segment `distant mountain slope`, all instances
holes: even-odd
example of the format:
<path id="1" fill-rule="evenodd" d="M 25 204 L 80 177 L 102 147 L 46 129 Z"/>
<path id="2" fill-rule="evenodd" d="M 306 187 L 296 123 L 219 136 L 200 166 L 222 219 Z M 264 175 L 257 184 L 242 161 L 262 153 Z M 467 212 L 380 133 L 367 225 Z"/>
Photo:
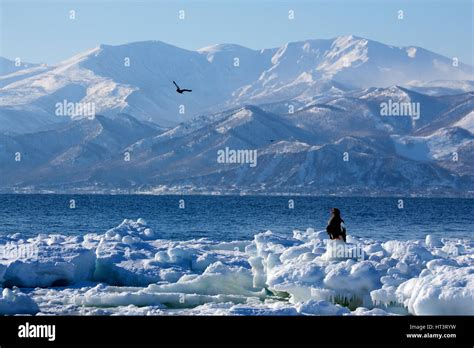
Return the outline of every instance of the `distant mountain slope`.
<path id="1" fill-rule="evenodd" d="M 280 48 L 253 50 L 241 46 L 228 44 L 216 45 L 193 51 L 186 50 L 158 41 L 139 42 L 115 46 L 103 45 L 77 55 L 53 67 L 38 67 L 15 72 L 9 65 L 3 72 L 9 76 L 0 77 L 0 111 L 2 120 L 0 130 L 20 132 L 34 130 L 35 125 L 51 124 L 60 119 L 55 113 L 55 104 L 65 100 L 75 103 L 94 103 L 97 113 L 109 116 L 124 112 L 142 120 L 151 120 L 163 126 L 173 126 L 202 113 L 222 110 L 246 104 L 258 104 L 298 98 L 308 98 L 320 94 L 339 94 L 355 88 L 386 87 L 393 85 L 406 85 L 413 81 L 452 80 L 474 80 L 473 67 L 460 63 L 455 68 L 450 59 L 418 47 L 395 47 L 351 35 L 324 40 L 309 40 L 289 43 Z M 173 79 L 184 87 L 194 89 L 192 93 L 181 95 L 174 92 Z"/>
<path id="2" fill-rule="evenodd" d="M 450 95 L 461 94 L 474 91 L 474 80 L 438 80 L 436 81 L 430 81 L 426 82 L 414 81 L 406 85 L 407 88 L 418 92 L 423 94 L 435 96 Z"/>
<path id="3" fill-rule="evenodd" d="M 1 174 L 5 179 L 0 190 L 46 190 L 99 192 L 104 191 L 163 192 L 230 192 L 324 194 L 400 194 L 407 193 L 468 195 L 474 188 L 472 148 L 474 137 L 465 127 L 470 127 L 470 113 L 460 118 L 456 105 L 466 103 L 472 96 L 429 97 L 429 102 L 442 107 L 421 128 L 395 127 L 396 120 L 385 120 L 371 108 L 371 98 L 376 101 L 382 95 L 408 97 L 411 91 L 388 88 L 366 91 L 357 98 L 336 99 L 323 105 L 301 107 L 295 114 L 278 114 L 250 105 L 191 120 L 168 130 L 158 129 L 125 115 L 111 119 L 101 116 L 93 120 L 78 120 L 54 130 L 26 135 L 4 136 L 0 139 L 0 154 Z M 256 151 L 255 163 L 219 163 L 218 152 L 228 150 Z M 427 130 L 444 117 L 452 122 L 426 135 L 417 135 L 419 129 Z M 14 151 L 21 151 L 23 158 L 21 164 L 12 161 Z M 459 161 L 452 161 L 453 151 L 459 152 Z M 124 154 L 129 154 L 130 160 L 124 160 Z"/>
<path id="4" fill-rule="evenodd" d="M 21 61 L 21 59 L 17 60 L 10 60 L 6 58 L 2 57 L 0 57 L 0 76 L 8 75 L 11 74 L 24 70 L 32 68 L 38 67 L 41 65 L 39 64 L 35 64 Z"/>
<path id="5" fill-rule="evenodd" d="M 129 144 L 141 139 L 159 134 L 163 130 L 141 122 L 128 115 L 120 115 L 113 119 L 98 115 L 94 120 L 85 119 L 74 121 L 50 130 L 31 134 L 19 135 L 0 135 L 0 175 L 2 179 L 2 185 L 15 185 L 19 183 L 23 185 L 37 184 L 48 185 L 58 185 L 75 182 L 79 178 L 88 178 L 89 172 L 98 167 L 106 166 L 108 162 L 117 159 L 124 159 L 123 149 Z M 15 157 L 18 152 L 21 156 L 20 161 L 15 161 Z"/>

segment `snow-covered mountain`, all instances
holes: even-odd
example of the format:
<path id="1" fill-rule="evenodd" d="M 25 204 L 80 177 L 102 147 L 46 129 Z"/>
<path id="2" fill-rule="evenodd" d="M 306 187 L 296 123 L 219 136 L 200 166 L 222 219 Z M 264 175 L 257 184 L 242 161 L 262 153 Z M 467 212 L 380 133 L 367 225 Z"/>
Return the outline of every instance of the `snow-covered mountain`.
<path id="1" fill-rule="evenodd" d="M 26 62 L 22 62 L 20 59 L 16 60 L 10 60 L 6 58 L 2 57 L 0 57 L 0 76 L 8 75 L 16 72 L 40 66 L 39 64 L 35 64 Z"/>
<path id="2" fill-rule="evenodd" d="M 414 80 L 423 81 L 441 79 L 440 75 L 453 80 L 463 79 L 463 76 L 472 79 L 473 73 L 472 67 L 461 64 L 454 68 L 451 60 L 444 57 L 418 47 L 395 47 L 350 35 L 328 40 L 313 40 L 289 43 L 278 49 L 271 59 L 271 67 L 263 72 L 257 81 L 250 85 L 243 87 L 237 95 L 244 100 L 263 102 L 274 96 L 288 98 L 319 85 L 320 81 L 331 80 L 350 86 L 365 87 L 384 87 L 392 85 L 402 85 Z"/>
<path id="3" fill-rule="evenodd" d="M 312 40 L 290 43 L 281 48 L 253 50 L 238 45 L 220 44 L 191 52 L 156 40 L 116 46 L 103 45 L 75 56 L 53 67 L 38 65 L 5 71 L 0 82 L 0 191 L 62 191 L 202 192 L 332 194 L 384 194 L 405 195 L 411 193 L 450 195 L 474 195 L 474 141 L 472 116 L 474 111 L 473 68 L 462 63 L 454 67 L 450 59 L 417 47 L 393 47 L 351 35 L 328 40 Z M 57 115 L 57 107 L 67 103 L 95 106 L 95 117 L 73 113 Z M 175 93 L 172 80 L 194 91 L 184 94 Z M 229 151 L 241 151 L 243 162 L 229 157 Z"/>
<path id="4" fill-rule="evenodd" d="M 0 102 L 0 111 L 6 120 L 15 119 L 18 113 L 24 111 L 35 114 L 31 116 L 33 123 L 38 119 L 53 122 L 61 117 L 50 118 L 55 114 L 56 103 L 65 101 L 75 103 L 94 104 L 96 113 L 111 116 L 124 111 L 139 119 L 153 121 L 164 126 L 170 126 L 191 118 L 198 112 L 228 100 L 235 89 L 256 79 L 263 68 L 255 60 L 261 60 L 259 52 L 233 45 L 213 48 L 218 51 L 213 53 L 205 49 L 199 52 L 188 51 L 157 41 L 148 41 L 116 46 L 103 45 L 73 57 L 61 63 L 56 67 L 43 73 L 10 83 L 1 89 Z M 225 55 L 226 50 L 232 50 L 233 55 L 238 55 L 242 60 L 242 66 L 233 70 L 231 63 L 226 64 L 221 55 Z M 193 89 L 192 93 L 184 95 L 177 94 L 172 83 L 173 79 L 182 86 Z M 246 67 L 243 61 L 248 58 Z"/>
<path id="5" fill-rule="evenodd" d="M 54 129 L 35 133 L 15 135 L 4 134 L 0 136 L 0 175 L 4 185 L 21 182 L 25 185 L 40 183 L 45 186 L 52 184 L 59 185 L 89 178 L 91 172 L 105 168 L 112 162 L 124 158 L 122 151 L 127 145 L 141 139 L 156 135 L 164 131 L 154 125 L 141 122 L 128 115 L 121 114 L 114 118 L 109 118 L 99 115 L 93 119 L 83 119 L 58 126 Z M 15 154 L 20 154 L 19 161 L 15 161 Z"/>
<path id="6" fill-rule="evenodd" d="M 470 80 L 438 80 L 436 81 L 421 82 L 419 81 L 413 81 L 406 85 L 406 87 L 412 90 L 428 95 L 437 96 L 448 95 L 452 95 L 466 93 L 474 90 L 474 81 Z"/>
<path id="7" fill-rule="evenodd" d="M 53 67 L 37 66 L 14 71 L 8 63 L 0 78 L 0 130 L 17 132 L 32 131 L 62 119 L 55 115 L 57 102 L 93 103 L 97 114 L 112 116 L 122 112 L 143 120 L 153 121 L 163 126 L 173 126 L 199 114 L 249 104 L 260 104 L 296 98 L 304 99 L 323 94 L 339 94 L 353 88 L 386 87 L 393 85 L 406 85 L 414 81 L 451 80 L 474 80 L 473 67 L 460 63 L 454 67 L 450 59 L 418 47 L 395 47 L 353 36 L 344 36 L 325 40 L 310 40 L 289 43 L 280 48 L 253 50 L 241 46 L 229 44 L 214 45 L 195 51 L 186 50 L 158 41 L 139 42 L 115 46 L 103 45 L 77 55 Z M 174 92 L 173 79 L 183 86 L 194 90 L 191 94 L 181 95 Z"/>
<path id="8" fill-rule="evenodd" d="M 130 190 L 141 192 L 159 192 L 166 191 L 283 193 L 288 192 L 304 194 L 370 194 L 374 193 L 393 194 L 419 193 L 432 194 L 467 194 L 474 189 L 472 148 L 474 144 L 474 135 L 470 132 L 474 107 L 474 93 L 448 97 L 429 97 L 397 87 L 361 91 L 358 97 L 351 91 L 344 97 L 336 97 L 324 104 L 310 104 L 291 114 L 276 113 L 269 111 L 280 108 L 275 103 L 258 107 L 250 105 L 196 118 L 168 130 L 158 129 L 126 115 L 120 115 L 113 119 L 99 116 L 92 120 L 84 119 L 63 125 L 54 130 L 32 134 L 2 136 L 0 152 L 1 174 L 5 179 L 4 186 L 0 188 L 71 191 L 77 190 L 98 191 Z M 437 106 L 430 109 L 427 120 L 417 125 L 398 117 L 394 119 L 382 117 L 372 104 L 386 96 L 419 100 Z M 256 151 L 255 163 L 220 163 L 218 153 L 226 149 Z M 19 163 L 12 160 L 15 150 L 23 153 L 23 160 Z M 453 161 L 453 152 L 458 152 L 459 160 Z M 470 113 L 463 112 L 470 108 Z"/>

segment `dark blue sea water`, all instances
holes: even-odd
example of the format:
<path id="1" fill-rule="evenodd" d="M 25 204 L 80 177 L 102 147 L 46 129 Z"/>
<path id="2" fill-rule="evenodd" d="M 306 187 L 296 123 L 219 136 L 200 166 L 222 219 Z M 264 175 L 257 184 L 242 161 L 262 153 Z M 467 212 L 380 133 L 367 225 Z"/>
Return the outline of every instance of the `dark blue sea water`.
<path id="1" fill-rule="evenodd" d="M 40 233 L 82 234 L 91 232 L 102 233 L 118 224 L 125 218 L 133 219 L 144 218 L 152 228 L 164 238 L 181 240 L 204 237 L 217 240 L 233 240 L 252 239 L 254 234 L 268 230 L 291 235 L 293 229 L 305 229 L 309 227 L 324 229 L 329 216 L 329 208 L 336 207 L 340 208 L 349 233 L 360 237 L 384 240 L 422 238 L 427 234 L 433 234 L 445 237 L 452 236 L 464 238 L 472 238 L 474 234 L 472 220 L 474 209 L 474 199 L 408 198 L 403 199 L 403 209 L 398 208 L 399 198 L 347 198 L 315 197 L 209 196 L 161 196 L 139 195 L 33 195 L 0 195 L 0 235 L 20 232 L 32 235 Z M 295 204 L 294 210 L 288 208 L 288 199 L 293 199 Z M 179 209 L 179 199 L 185 200 L 185 209 Z M 75 200 L 75 209 L 70 208 L 70 199 Z"/>

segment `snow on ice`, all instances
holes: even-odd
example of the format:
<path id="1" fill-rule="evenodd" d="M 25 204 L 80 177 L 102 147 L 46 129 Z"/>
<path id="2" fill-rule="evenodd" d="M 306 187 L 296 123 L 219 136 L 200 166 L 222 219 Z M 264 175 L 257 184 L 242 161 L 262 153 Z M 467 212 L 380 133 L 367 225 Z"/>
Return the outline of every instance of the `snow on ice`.
<path id="1" fill-rule="evenodd" d="M 292 236 L 279 235 L 269 231 L 256 234 L 251 241 L 220 242 L 204 238 L 184 241 L 160 240 L 159 233 L 149 228 L 143 219 L 124 221 L 118 226 L 102 234 L 89 234 L 82 236 L 42 235 L 29 239 L 19 234 L 0 237 L 0 285 L 4 288 L 0 300 L 0 314 L 27 314 L 142 315 L 364 315 L 431 315 L 474 314 L 474 246 L 471 240 L 440 238 L 428 235 L 425 240 L 393 240 L 382 242 L 349 236 L 347 244 L 328 240 L 325 231 L 294 231 Z M 34 248 L 34 254 L 12 257 L 5 251 L 22 244 Z"/>
<path id="2" fill-rule="evenodd" d="M 30 314 L 35 314 L 40 311 L 37 305 L 28 295 L 23 293 L 16 288 L 12 290 L 5 287 L 0 295 L 0 315 Z"/>

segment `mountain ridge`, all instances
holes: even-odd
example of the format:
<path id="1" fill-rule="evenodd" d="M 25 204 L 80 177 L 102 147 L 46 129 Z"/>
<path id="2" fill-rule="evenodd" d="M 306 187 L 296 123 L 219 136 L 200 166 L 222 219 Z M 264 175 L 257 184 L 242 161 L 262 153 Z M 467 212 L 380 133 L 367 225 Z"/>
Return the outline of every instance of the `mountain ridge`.
<path id="1" fill-rule="evenodd" d="M 460 63 L 458 67 L 452 67 L 450 59 L 424 49 L 412 46 L 397 47 L 350 35 L 327 39 L 319 39 L 290 42 L 281 47 L 256 50 L 233 44 L 219 44 L 194 51 L 183 49 L 158 40 L 136 42 L 120 45 L 100 45 L 63 61 L 54 67 L 36 67 L 24 69 L 18 76 L 0 76 L 0 119 L 0 131 L 12 131 L 21 132 L 21 125 L 9 126 L 17 118 L 18 111 L 25 112 L 31 120 L 31 124 L 51 123 L 58 119 L 54 115 L 54 105 L 59 101 L 65 100 L 84 103 L 94 103 L 97 113 L 110 116 L 123 112 L 142 120 L 148 120 L 169 127 L 190 119 L 200 113 L 217 111 L 244 104 L 259 104 L 295 98 L 308 98 L 318 92 L 324 93 L 327 84 L 332 83 L 333 94 L 345 89 L 376 87 L 386 87 L 393 84 L 407 85 L 415 81 L 442 80 L 474 80 L 473 67 Z M 194 90 L 184 98 L 175 93 L 170 82 L 174 80 Z"/>
<path id="2" fill-rule="evenodd" d="M 451 60 L 418 47 L 396 47 L 354 36 L 343 36 L 332 39 L 305 40 L 270 49 L 254 50 L 231 44 L 218 44 L 193 51 L 182 49 L 160 41 L 137 42 L 124 45 L 102 45 L 76 55 L 53 67 L 36 67 L 22 69 L 0 77 L 0 192 L 75 192 L 188 193 L 333 195 L 433 195 L 474 196 L 473 131 L 474 92 L 465 91 L 472 87 L 472 67 L 461 64 L 457 67 L 451 66 Z M 384 104 L 410 105 L 418 110 L 418 114 L 384 115 L 381 110 Z M 219 151 L 240 153 L 243 157 L 218 160 Z M 172 81 L 194 91 L 185 95 L 176 94 Z M 81 115 L 78 105 L 93 105 L 94 115 Z M 255 165 L 244 162 L 254 154 Z M 57 104 L 66 106 L 58 113 Z M 66 103 L 75 111 L 70 114 Z M 19 153 L 21 161 L 14 160 Z"/>

